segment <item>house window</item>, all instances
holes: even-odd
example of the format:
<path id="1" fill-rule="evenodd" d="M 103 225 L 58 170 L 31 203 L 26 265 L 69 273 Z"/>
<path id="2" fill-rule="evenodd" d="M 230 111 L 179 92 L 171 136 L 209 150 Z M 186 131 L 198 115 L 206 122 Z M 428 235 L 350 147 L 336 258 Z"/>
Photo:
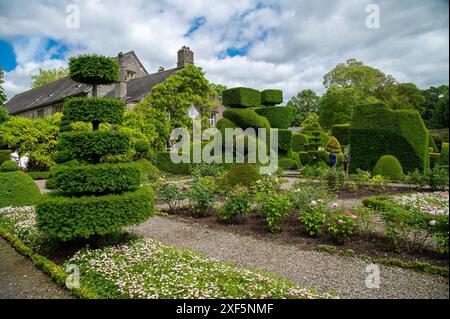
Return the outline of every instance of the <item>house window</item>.
<path id="1" fill-rule="evenodd" d="M 136 76 L 136 72 L 128 70 L 126 72 L 126 78 L 127 80 L 134 79 Z"/>
<path id="2" fill-rule="evenodd" d="M 211 113 L 211 114 L 208 120 L 211 127 L 215 127 L 216 125 L 216 113 Z"/>

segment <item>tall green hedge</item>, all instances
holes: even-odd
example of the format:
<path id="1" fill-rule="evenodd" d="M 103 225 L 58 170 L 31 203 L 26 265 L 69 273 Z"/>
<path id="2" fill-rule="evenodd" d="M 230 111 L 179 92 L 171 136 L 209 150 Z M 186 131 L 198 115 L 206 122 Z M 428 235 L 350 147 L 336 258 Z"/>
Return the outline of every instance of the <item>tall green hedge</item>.
<path id="1" fill-rule="evenodd" d="M 283 92 L 280 90 L 272 89 L 268 89 L 261 92 L 261 104 L 264 105 L 268 106 L 272 106 L 283 103 Z"/>
<path id="2" fill-rule="evenodd" d="M 225 106 L 241 108 L 254 107 L 261 105 L 261 93 L 257 90 L 249 88 L 242 87 L 239 87 L 226 90 L 222 93 L 223 103 Z"/>
<path id="3" fill-rule="evenodd" d="M 428 142 L 429 142 L 428 131 L 419 113 L 413 110 L 401 110 L 393 111 L 380 104 L 357 106 L 354 113 L 350 130 L 351 160 L 350 170 L 354 172 L 358 169 L 371 171 L 380 157 L 386 154 L 391 154 L 397 158 L 406 172 L 414 171 L 416 168 L 422 171 L 428 171 L 429 167 Z"/>
<path id="4" fill-rule="evenodd" d="M 67 120 L 74 122 L 80 121 L 81 122 L 97 122 L 115 124 L 120 124 L 123 118 L 123 114 L 126 104 L 122 101 L 117 99 L 95 98 L 77 98 L 79 97 L 66 100 L 64 104 L 64 114 Z"/>
<path id="5" fill-rule="evenodd" d="M 308 135 L 303 134 L 299 133 L 293 133 L 292 136 L 292 149 L 294 152 L 307 151 L 306 146 L 308 143 Z"/>
<path id="6" fill-rule="evenodd" d="M 267 118 L 272 128 L 286 129 L 290 127 L 295 119 L 296 113 L 296 109 L 292 107 L 282 106 L 268 106 L 266 107 L 262 107 L 254 109 L 256 113 Z"/>
<path id="7" fill-rule="evenodd" d="M 333 136 L 338 140 L 341 145 L 349 145 L 350 141 L 350 129 L 351 125 L 349 124 L 335 124 L 337 125 L 333 125 L 331 130 L 332 136 Z"/>
<path id="8" fill-rule="evenodd" d="M 278 132 L 278 148 L 279 152 L 284 154 L 285 153 L 290 152 L 292 149 L 291 143 L 292 139 L 292 131 L 291 131 L 287 129 L 279 129 Z"/>
<path id="9" fill-rule="evenodd" d="M 439 161 L 439 165 L 448 166 L 449 164 L 449 143 L 443 142 L 442 145 L 441 155 Z"/>
<path id="10" fill-rule="evenodd" d="M 30 176 L 20 171 L 14 171 L 12 172 L 0 173 L 0 207 L 17 207 L 30 206 L 34 205 L 40 201 L 42 196 L 38 187 Z"/>

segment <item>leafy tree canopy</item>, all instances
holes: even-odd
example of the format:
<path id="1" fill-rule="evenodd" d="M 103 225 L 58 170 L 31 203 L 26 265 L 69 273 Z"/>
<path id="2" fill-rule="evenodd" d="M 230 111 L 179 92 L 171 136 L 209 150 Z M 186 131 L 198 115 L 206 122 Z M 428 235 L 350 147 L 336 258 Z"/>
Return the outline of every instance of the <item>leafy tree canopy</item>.
<path id="1" fill-rule="evenodd" d="M 320 97 L 311 89 L 306 89 L 301 91 L 295 96 L 291 97 L 287 105 L 288 106 L 296 108 L 297 110 L 296 118 L 294 124 L 297 126 L 301 124 L 309 113 L 317 113 L 318 111 L 319 101 Z"/>
<path id="2" fill-rule="evenodd" d="M 223 102 L 222 93 L 229 88 L 226 87 L 228 86 L 223 86 L 225 85 L 211 83 L 210 86 L 210 88 L 214 95 L 217 96 L 217 97 L 221 103 Z"/>
<path id="3" fill-rule="evenodd" d="M 422 114 L 424 113 L 425 109 L 426 98 L 420 89 L 418 89 L 416 85 L 412 83 L 400 83 L 395 86 L 395 93 L 391 101 L 391 105 L 393 109 L 413 109 L 418 110 Z"/>
<path id="4" fill-rule="evenodd" d="M 37 88 L 60 79 L 68 76 L 69 74 L 68 70 L 64 68 L 60 67 L 61 68 L 57 68 L 45 70 L 43 69 L 39 69 L 38 73 L 31 75 L 32 83 L 32 88 Z"/>
<path id="5" fill-rule="evenodd" d="M 449 110 L 449 85 L 442 85 L 438 87 L 432 87 L 428 89 L 423 91 L 426 100 L 425 104 L 423 118 L 428 128 L 435 129 L 448 128 Z"/>

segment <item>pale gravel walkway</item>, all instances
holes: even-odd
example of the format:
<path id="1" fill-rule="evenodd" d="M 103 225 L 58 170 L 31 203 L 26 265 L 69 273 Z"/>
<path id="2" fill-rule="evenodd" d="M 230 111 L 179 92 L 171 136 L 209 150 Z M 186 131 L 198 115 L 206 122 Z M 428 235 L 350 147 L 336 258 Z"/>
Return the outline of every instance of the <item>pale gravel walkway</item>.
<path id="1" fill-rule="evenodd" d="M 283 244 L 279 243 L 236 234 L 212 228 L 206 225 L 194 224 L 179 219 L 160 217 L 154 217 L 139 226 L 129 229 L 147 237 L 155 239 L 166 245 L 187 248 L 221 261 L 231 262 L 241 267 L 256 268 L 275 273 L 292 280 L 301 286 L 322 291 L 333 290 L 342 298 L 449 298 L 449 288 L 447 279 L 440 277 L 423 274 L 395 267 L 380 266 L 381 272 L 381 289 L 369 289 L 365 287 L 366 269 L 367 263 L 360 259 L 333 255 L 312 251 L 302 251 L 294 245 Z"/>

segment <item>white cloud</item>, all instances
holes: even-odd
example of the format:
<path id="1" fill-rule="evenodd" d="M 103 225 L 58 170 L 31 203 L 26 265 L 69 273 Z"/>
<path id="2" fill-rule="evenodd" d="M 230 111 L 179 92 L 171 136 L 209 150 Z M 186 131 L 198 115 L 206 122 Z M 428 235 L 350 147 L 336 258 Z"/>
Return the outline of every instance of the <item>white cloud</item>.
<path id="1" fill-rule="evenodd" d="M 195 52 L 197 65 L 203 66 L 209 80 L 231 86 L 253 86 L 261 89 L 270 87 L 284 89 L 286 99 L 307 87 L 323 93 L 322 80 L 324 74 L 335 65 L 349 58 L 354 57 L 374 66 L 404 82 L 414 82 L 423 88 L 448 82 L 449 59 L 448 52 L 448 2 L 439 0 L 429 1 L 376 1 L 381 11 L 381 29 L 368 29 L 365 25 L 366 13 L 365 8 L 370 0 L 322 0 L 318 1 L 294 0 L 230 0 L 226 1 L 178 0 L 155 1 L 135 0 L 122 1 L 104 0 L 78 0 L 68 1 L 50 0 L 33 2 L 22 0 L 13 1 L 0 0 L 0 38 L 11 41 L 17 54 L 18 67 L 5 75 L 5 88 L 9 97 L 28 88 L 30 83 L 29 72 L 36 72 L 39 67 L 49 67 L 64 65 L 64 61 L 51 59 L 52 53 L 46 51 L 45 43 L 50 37 L 69 47 L 65 57 L 88 52 L 115 55 L 120 51 L 135 50 L 149 71 L 156 71 L 159 66 L 172 67 L 176 65 L 176 52 L 183 45 L 189 45 Z M 65 6 L 70 3 L 80 4 L 81 29 L 69 29 L 65 27 Z M 219 59 L 219 55 L 229 48 L 237 48 L 248 47 L 248 56 Z M 205 17 L 205 23 L 189 37 L 185 36 L 193 21 L 200 17 Z"/>

